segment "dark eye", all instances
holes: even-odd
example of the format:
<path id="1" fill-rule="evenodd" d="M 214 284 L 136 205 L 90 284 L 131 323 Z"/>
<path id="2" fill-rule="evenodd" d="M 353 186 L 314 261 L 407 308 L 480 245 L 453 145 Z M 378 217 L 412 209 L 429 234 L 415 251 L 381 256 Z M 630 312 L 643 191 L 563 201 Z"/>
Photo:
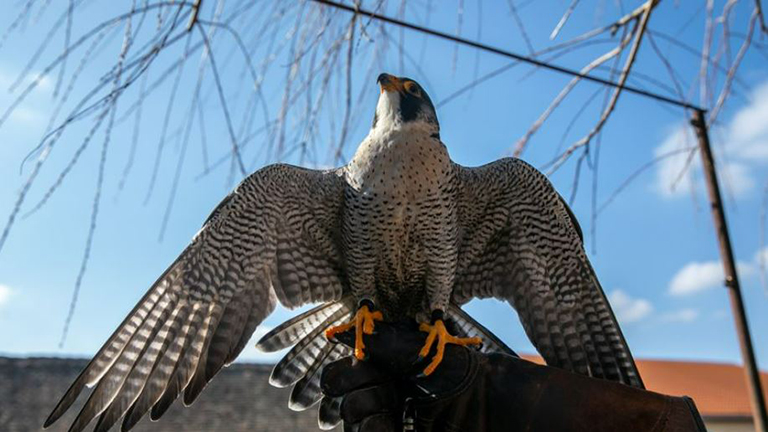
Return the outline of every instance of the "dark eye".
<path id="1" fill-rule="evenodd" d="M 421 97 L 421 92 L 417 84 L 411 81 L 408 81 L 404 83 L 404 87 L 407 92 L 415 96 L 420 97 Z"/>

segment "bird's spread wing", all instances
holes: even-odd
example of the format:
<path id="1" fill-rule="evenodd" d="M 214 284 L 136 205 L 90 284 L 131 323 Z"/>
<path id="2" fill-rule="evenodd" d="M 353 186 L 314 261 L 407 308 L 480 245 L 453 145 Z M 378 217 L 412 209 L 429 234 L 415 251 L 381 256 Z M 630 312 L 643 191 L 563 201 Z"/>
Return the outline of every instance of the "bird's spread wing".
<path id="1" fill-rule="evenodd" d="M 635 364 L 609 304 L 584 251 L 579 225 L 567 205 L 545 177 L 537 170 L 521 160 L 508 158 L 477 168 L 456 167 L 459 179 L 459 221 L 461 241 L 457 277 L 452 300 L 461 305 L 473 298 L 494 298 L 505 300 L 515 308 L 529 337 L 548 364 L 587 375 L 614 380 L 639 387 L 643 386 Z"/>
<path id="2" fill-rule="evenodd" d="M 96 430 L 107 430 L 124 415 L 123 431 L 129 429 L 149 410 L 153 419 L 159 417 L 183 391 L 185 404 L 191 403 L 221 367 L 233 361 L 247 343 L 255 329 L 273 310 L 277 300 L 290 308 L 311 302 L 339 300 L 344 290 L 338 237 L 345 183 L 338 171 L 321 172 L 284 165 L 272 165 L 256 172 L 240 184 L 214 211 L 193 241 L 148 291 L 75 381 L 47 420 L 45 426 L 52 424 L 70 407 L 85 387 L 95 387 L 74 422 L 70 431 L 79 431 L 100 415 Z"/>

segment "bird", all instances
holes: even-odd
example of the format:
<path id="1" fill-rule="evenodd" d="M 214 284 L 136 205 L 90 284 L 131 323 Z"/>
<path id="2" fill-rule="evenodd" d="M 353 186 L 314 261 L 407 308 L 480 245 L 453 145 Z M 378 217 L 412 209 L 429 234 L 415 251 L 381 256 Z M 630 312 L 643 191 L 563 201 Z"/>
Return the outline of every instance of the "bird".
<path id="1" fill-rule="evenodd" d="M 428 336 L 419 356 L 424 358 L 426 376 L 439 367 L 446 344 L 472 345 L 485 352 L 514 352 L 461 308 L 474 298 L 497 298 L 514 307 L 526 333 L 547 364 L 585 375 L 643 388 L 642 380 L 618 323 L 585 252 L 582 231 L 571 209 L 542 172 L 520 159 L 508 157 L 477 167 L 465 167 L 452 161 L 441 138 L 436 109 L 424 88 L 412 79 L 382 73 L 377 79 L 379 94 L 371 127 L 347 165 L 335 169 L 315 170 L 284 164 L 267 165 L 247 177 L 215 208 L 191 242 L 146 293 L 71 385 L 43 425 L 48 427 L 60 418 L 88 386 L 93 390 L 69 430 L 79 432 L 98 417 L 95 431 L 107 431 L 122 418 L 122 431 L 130 430 L 147 412 L 156 421 L 183 392 L 184 405 L 192 404 L 219 370 L 234 361 L 278 302 L 289 309 L 312 303 L 318 305 L 271 330 L 256 345 L 266 352 L 293 347 L 274 368 L 269 382 L 279 387 L 293 386 L 288 406 L 299 411 L 320 402 L 319 423 L 323 429 L 337 425 L 340 400 L 323 398 L 318 381 L 324 365 L 349 355 L 365 360 L 364 335 L 374 332 L 377 322 L 412 318 Z M 337 333 L 354 330 L 355 348 L 331 341 Z"/>

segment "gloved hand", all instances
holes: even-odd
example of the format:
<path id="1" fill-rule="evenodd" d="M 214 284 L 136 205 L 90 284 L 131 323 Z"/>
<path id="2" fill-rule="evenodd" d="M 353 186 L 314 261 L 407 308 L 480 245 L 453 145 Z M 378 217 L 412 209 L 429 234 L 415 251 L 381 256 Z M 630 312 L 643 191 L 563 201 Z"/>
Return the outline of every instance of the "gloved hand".
<path id="1" fill-rule="evenodd" d="M 461 346 L 447 345 L 443 361 L 432 375 L 424 377 L 421 373 L 433 354 L 420 361 L 418 353 L 427 335 L 419 331 L 415 323 L 378 323 L 374 334 L 365 338 L 367 359 L 361 362 L 349 357 L 327 365 L 322 373 L 321 384 L 325 396 L 342 398 L 339 414 L 344 423 L 344 432 L 392 432 L 406 430 L 422 432 L 445 431 L 652 431 L 706 431 L 691 398 L 667 396 L 536 364 L 504 354 L 484 354 Z M 352 332 L 336 336 L 340 342 L 353 347 L 354 339 Z"/>

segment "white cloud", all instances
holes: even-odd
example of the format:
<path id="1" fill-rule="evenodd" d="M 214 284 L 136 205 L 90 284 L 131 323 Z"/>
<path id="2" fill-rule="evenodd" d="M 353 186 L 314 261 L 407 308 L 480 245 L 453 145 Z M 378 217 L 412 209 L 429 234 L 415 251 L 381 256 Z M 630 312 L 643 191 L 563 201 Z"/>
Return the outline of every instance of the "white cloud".
<path id="1" fill-rule="evenodd" d="M 692 294 L 721 286 L 724 284 L 724 273 L 722 263 L 718 261 L 695 262 L 695 261 L 687 264 L 674 275 L 669 285 L 669 294 L 676 296 L 683 296 Z M 753 265 L 746 263 L 737 263 L 737 270 L 740 276 L 744 277 L 751 276 L 755 270 Z"/>
<path id="2" fill-rule="evenodd" d="M 745 164 L 733 161 L 721 161 L 719 166 L 720 184 L 731 194 L 736 197 L 740 197 L 744 196 L 754 188 L 755 182 L 752 176 L 750 168 Z"/>
<path id="3" fill-rule="evenodd" d="M 31 72 L 26 75 L 23 80 L 20 81 L 15 89 L 17 92 L 24 89 L 30 85 L 36 82 L 35 87 L 37 91 L 47 91 L 52 90 L 53 86 L 52 79 L 48 76 L 40 76 L 40 73 L 36 72 Z M 12 74 L 0 69 L 0 89 L 4 92 L 18 80 L 18 74 Z"/>
<path id="4" fill-rule="evenodd" d="M 697 319 L 699 315 L 698 311 L 694 309 L 687 308 L 669 312 L 663 314 L 659 317 L 660 321 L 665 322 L 669 322 L 686 323 L 691 322 Z"/>
<path id="5" fill-rule="evenodd" d="M 15 123 L 21 123 L 27 125 L 39 122 L 42 118 L 43 114 L 39 111 L 30 108 L 25 106 L 20 106 L 15 108 L 9 117 L 9 120 Z"/>
<path id="6" fill-rule="evenodd" d="M 9 286 L 0 284 L 0 307 L 1 307 L 8 303 L 13 293 L 10 287 Z"/>
<path id="7" fill-rule="evenodd" d="M 647 299 L 633 298 L 622 290 L 618 289 L 611 292 L 609 296 L 609 300 L 612 307 L 617 316 L 618 320 L 625 324 L 638 321 L 646 317 L 652 313 L 654 307 Z"/>
<path id="8" fill-rule="evenodd" d="M 672 130 L 664 141 L 654 151 L 654 156 L 660 159 L 656 173 L 656 190 L 664 197 L 668 198 L 683 195 L 691 188 L 694 171 L 687 169 L 689 163 L 698 164 L 697 158 L 689 161 L 690 153 L 684 149 L 696 146 L 696 141 L 689 127 L 677 127 Z"/>
<path id="9" fill-rule="evenodd" d="M 743 158 L 755 158 L 764 161 L 768 161 L 768 116 L 768 80 L 759 86 L 751 95 L 749 104 L 737 112 L 728 126 L 729 137 L 736 152 Z"/>
<path id="10" fill-rule="evenodd" d="M 52 108 L 50 99 L 54 86 L 54 80 L 48 76 L 40 76 L 39 72 L 32 71 L 25 76 L 11 92 L 10 88 L 18 79 L 18 73 L 12 72 L 0 65 L 0 112 L 6 111 L 28 86 L 35 84 L 34 90 L 24 98 L 23 102 L 15 108 L 8 118 L 9 122 L 24 127 L 39 126 Z"/>
<path id="11" fill-rule="evenodd" d="M 715 152 L 722 148 L 725 154 L 716 154 L 719 175 L 722 186 L 729 193 L 738 198 L 746 195 L 756 187 L 753 172 L 761 172 L 764 168 L 760 166 L 768 164 L 768 96 L 768 80 L 757 87 L 750 95 L 750 103 L 738 110 L 727 124 L 715 128 L 709 133 L 715 145 Z M 697 141 L 690 126 L 685 123 L 670 129 L 663 141 L 653 152 L 656 157 L 662 158 L 657 165 L 655 188 L 663 198 L 675 198 L 689 194 L 693 186 L 695 192 L 704 191 L 700 160 L 700 156 L 689 152 L 683 149 L 697 146 Z"/>
<path id="12" fill-rule="evenodd" d="M 754 259 L 755 263 L 760 263 L 762 257 L 762 261 L 768 265 L 768 245 L 761 250 L 758 250 L 755 254 Z"/>

